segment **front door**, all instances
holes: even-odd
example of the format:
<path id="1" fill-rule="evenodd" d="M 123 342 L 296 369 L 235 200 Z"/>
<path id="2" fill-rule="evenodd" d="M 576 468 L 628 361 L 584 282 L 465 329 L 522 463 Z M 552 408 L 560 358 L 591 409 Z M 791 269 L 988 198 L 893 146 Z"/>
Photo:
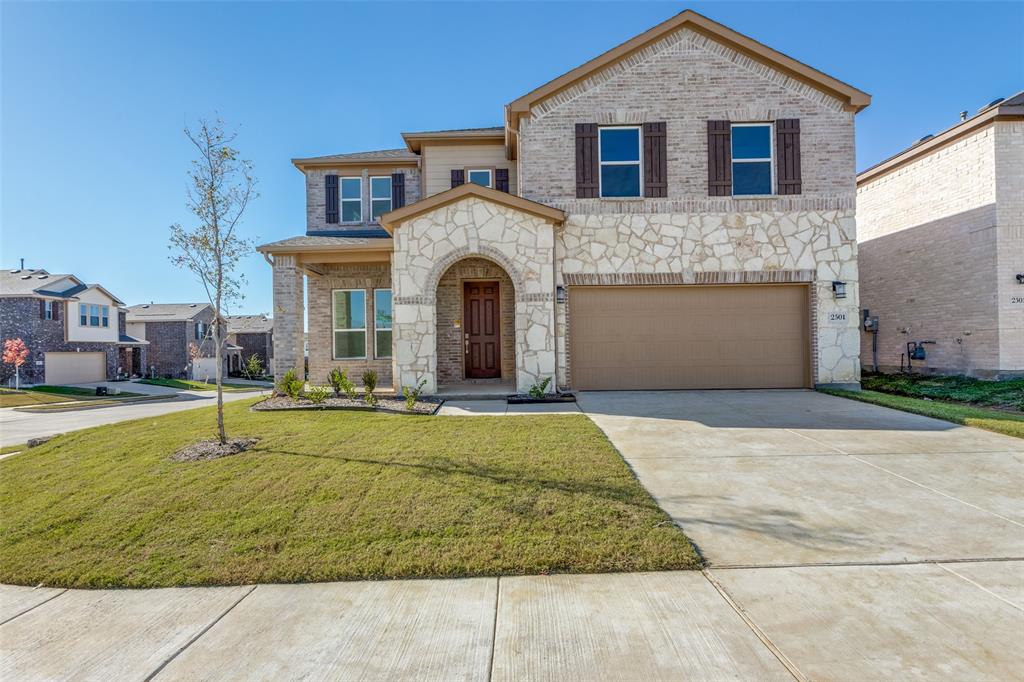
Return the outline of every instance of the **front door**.
<path id="1" fill-rule="evenodd" d="M 497 281 L 477 282 L 464 282 L 464 329 L 465 375 L 466 379 L 479 378 L 497 378 L 501 377 L 500 356 L 499 307 L 499 285 Z"/>

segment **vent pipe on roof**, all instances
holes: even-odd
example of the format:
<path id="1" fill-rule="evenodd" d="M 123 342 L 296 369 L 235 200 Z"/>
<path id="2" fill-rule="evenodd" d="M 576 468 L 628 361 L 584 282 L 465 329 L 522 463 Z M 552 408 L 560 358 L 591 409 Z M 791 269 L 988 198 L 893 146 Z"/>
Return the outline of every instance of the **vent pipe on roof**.
<path id="1" fill-rule="evenodd" d="M 967 120 L 968 112 L 966 111 L 961 111 L 960 114 L 960 122 L 965 121 Z"/>
<path id="2" fill-rule="evenodd" d="M 24 270 L 24 258 L 20 258 L 20 268 L 18 268 Z"/>

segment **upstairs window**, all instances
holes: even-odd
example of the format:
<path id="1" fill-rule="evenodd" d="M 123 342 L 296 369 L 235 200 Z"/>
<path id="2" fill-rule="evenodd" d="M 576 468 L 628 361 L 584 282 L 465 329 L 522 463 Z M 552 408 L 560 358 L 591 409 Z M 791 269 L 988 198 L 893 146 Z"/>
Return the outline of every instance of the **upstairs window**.
<path id="1" fill-rule="evenodd" d="M 392 178 L 389 176 L 376 176 L 370 178 L 371 200 L 371 219 L 376 222 L 380 216 L 392 210 Z"/>
<path id="2" fill-rule="evenodd" d="M 639 127 L 606 127 L 599 130 L 600 196 L 608 198 L 632 197 L 641 197 L 641 136 Z"/>
<path id="3" fill-rule="evenodd" d="M 207 325 L 200 321 L 195 322 L 195 329 L 194 333 L 195 339 L 201 341 L 205 338 L 207 330 Z"/>
<path id="4" fill-rule="evenodd" d="M 773 162 L 772 125 L 767 123 L 746 123 L 731 125 L 732 165 L 733 196 L 756 195 L 771 195 L 773 184 L 772 170 Z"/>
<path id="5" fill-rule="evenodd" d="M 79 303 L 80 326 L 87 327 L 109 327 L 109 307 L 95 304 L 89 304 Z"/>
<path id="6" fill-rule="evenodd" d="M 336 290 L 332 291 L 333 305 L 333 356 L 335 360 L 348 359 L 362 359 L 366 357 L 366 298 L 364 290 Z"/>
<path id="7" fill-rule="evenodd" d="M 341 186 L 341 222 L 362 222 L 363 218 L 362 207 L 362 178 L 358 177 L 351 177 L 340 178 Z"/>
<path id="8" fill-rule="evenodd" d="M 468 182 L 477 184 L 489 188 L 493 188 L 493 173 L 491 169 L 467 169 L 466 173 Z"/>
<path id="9" fill-rule="evenodd" d="M 44 304 L 44 319 L 49 320 L 54 320 L 54 308 L 55 302 L 47 300 Z"/>

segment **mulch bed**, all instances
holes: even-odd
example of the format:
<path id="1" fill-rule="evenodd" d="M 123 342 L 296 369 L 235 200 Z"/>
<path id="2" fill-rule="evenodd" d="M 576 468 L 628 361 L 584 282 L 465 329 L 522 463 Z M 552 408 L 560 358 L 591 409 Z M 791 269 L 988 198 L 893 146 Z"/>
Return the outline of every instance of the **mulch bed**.
<path id="1" fill-rule="evenodd" d="M 244 452 L 258 442 L 259 438 L 235 438 L 222 445 L 218 440 L 207 440 L 191 444 L 179 450 L 172 455 L 171 459 L 180 462 L 208 461 Z"/>
<path id="2" fill-rule="evenodd" d="M 444 400 L 436 400 L 429 398 L 422 398 L 416 402 L 412 410 L 407 409 L 404 398 L 388 395 L 380 395 L 376 407 L 371 407 L 362 399 L 352 400 L 346 397 L 330 397 L 321 403 L 317 404 L 306 398 L 301 398 L 294 400 L 286 396 L 272 396 L 256 404 L 251 408 L 255 411 L 299 410 L 338 410 L 371 411 L 410 414 L 433 415 L 438 411 Z"/>

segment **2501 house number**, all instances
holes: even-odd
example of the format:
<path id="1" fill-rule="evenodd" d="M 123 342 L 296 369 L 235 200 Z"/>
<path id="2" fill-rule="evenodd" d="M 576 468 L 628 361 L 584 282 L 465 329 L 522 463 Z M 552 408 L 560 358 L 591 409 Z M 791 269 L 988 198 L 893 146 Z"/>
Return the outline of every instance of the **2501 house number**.
<path id="1" fill-rule="evenodd" d="M 1010 303 L 1016 305 L 1024 305 L 1024 296 L 1010 296 Z"/>
<path id="2" fill-rule="evenodd" d="M 828 321 L 833 322 L 845 322 L 847 319 L 847 313 L 843 312 L 833 312 L 828 314 Z"/>

